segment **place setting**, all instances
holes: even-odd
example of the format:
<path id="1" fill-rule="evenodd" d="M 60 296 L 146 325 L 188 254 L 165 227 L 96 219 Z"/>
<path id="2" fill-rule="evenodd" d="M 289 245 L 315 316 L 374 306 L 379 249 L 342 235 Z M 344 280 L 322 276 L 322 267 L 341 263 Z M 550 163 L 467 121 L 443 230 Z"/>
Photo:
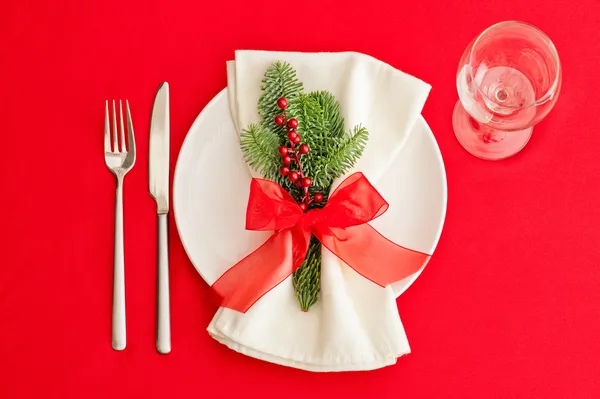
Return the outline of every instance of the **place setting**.
<path id="1" fill-rule="evenodd" d="M 157 250 L 156 351 L 165 355 L 181 349 L 171 339 L 171 309 L 169 287 L 169 235 L 177 234 L 193 267 L 210 288 L 220 306 L 202 334 L 236 352 L 262 361 L 313 372 L 367 371 L 394 365 L 411 352 L 410 339 L 395 301 L 418 279 L 427 286 L 428 267 L 443 232 L 449 193 L 443 154 L 422 111 L 433 89 L 429 83 L 368 54 L 356 52 L 311 52 L 237 50 L 233 59 L 222 61 L 228 84 L 206 106 L 201 105 L 178 153 L 172 186 L 169 181 L 170 123 L 170 83 L 158 82 L 149 127 L 149 165 L 136 164 L 135 104 L 118 100 L 105 102 L 104 154 L 107 167 L 116 178 L 113 291 L 112 302 L 112 348 L 117 351 L 127 350 L 127 326 L 124 253 L 128 243 L 122 229 L 128 215 L 122 204 L 127 173 L 134 168 L 148 168 L 150 194 L 156 202 Z M 508 21 L 490 26 L 467 45 L 456 71 L 457 101 L 450 122 L 466 156 L 499 161 L 519 153 L 528 143 L 534 126 L 551 111 L 561 91 L 562 73 L 557 51 L 549 38 L 539 29 L 524 22 Z M 168 231 L 169 214 L 173 214 L 176 231 Z"/>

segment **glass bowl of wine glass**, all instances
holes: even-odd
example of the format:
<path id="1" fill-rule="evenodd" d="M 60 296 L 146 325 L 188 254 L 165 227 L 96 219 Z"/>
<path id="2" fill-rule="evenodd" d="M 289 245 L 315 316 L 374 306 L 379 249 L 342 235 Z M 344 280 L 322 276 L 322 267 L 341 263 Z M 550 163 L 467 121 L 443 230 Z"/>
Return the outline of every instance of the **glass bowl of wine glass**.
<path id="1" fill-rule="evenodd" d="M 457 87 L 459 99 L 454 108 L 453 115 L 453 126 L 456 137 L 462 146 L 473 155 L 483 159 L 494 160 L 504 159 L 518 153 L 528 142 L 532 134 L 533 126 L 544 118 L 554 106 L 558 98 L 562 80 L 561 66 L 555 46 L 545 33 L 532 25 L 517 21 L 505 21 L 489 27 L 471 42 L 462 55 L 457 72 Z"/>

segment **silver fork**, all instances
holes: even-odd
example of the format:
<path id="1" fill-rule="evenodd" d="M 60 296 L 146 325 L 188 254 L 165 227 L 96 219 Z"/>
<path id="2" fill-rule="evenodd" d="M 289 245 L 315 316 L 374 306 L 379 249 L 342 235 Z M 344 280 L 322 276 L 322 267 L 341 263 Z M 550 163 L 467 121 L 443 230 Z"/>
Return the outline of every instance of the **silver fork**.
<path id="1" fill-rule="evenodd" d="M 115 233 L 114 250 L 113 301 L 112 318 L 112 346 L 114 350 L 123 350 L 126 346 L 125 290 L 124 277 L 123 217 L 123 184 L 124 178 L 134 165 L 136 156 L 134 134 L 128 100 L 126 104 L 128 144 L 129 148 L 127 149 L 123 119 L 123 109 L 121 100 L 119 100 L 120 129 L 117 131 L 117 119 L 114 99 L 112 105 L 112 128 L 113 146 L 111 152 L 111 129 L 109 119 L 109 104 L 106 100 L 105 113 L 104 146 L 105 161 L 108 168 L 116 177 Z"/>

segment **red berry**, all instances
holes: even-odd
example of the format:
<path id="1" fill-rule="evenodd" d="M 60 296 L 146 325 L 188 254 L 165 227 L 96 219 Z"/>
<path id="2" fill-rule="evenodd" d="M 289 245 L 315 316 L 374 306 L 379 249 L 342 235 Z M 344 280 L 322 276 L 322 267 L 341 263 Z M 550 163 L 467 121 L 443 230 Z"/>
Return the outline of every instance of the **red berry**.
<path id="1" fill-rule="evenodd" d="M 286 176 L 289 175 L 290 171 L 289 167 L 285 166 L 282 166 L 280 169 L 280 173 L 282 176 Z"/>
<path id="2" fill-rule="evenodd" d="M 308 154 L 310 150 L 309 146 L 306 144 L 302 144 L 299 149 L 299 150 L 301 154 Z"/>
<path id="3" fill-rule="evenodd" d="M 303 188 L 304 187 L 310 187 L 312 185 L 312 181 L 309 177 L 305 177 L 302 181 Z"/>
<path id="4" fill-rule="evenodd" d="M 307 206 L 306 203 L 302 203 L 300 204 L 299 205 L 300 209 L 304 212 L 307 210 Z"/>
<path id="5" fill-rule="evenodd" d="M 298 181 L 299 177 L 299 174 L 297 172 L 293 171 L 289 173 L 288 177 L 290 180 L 290 181 L 294 182 Z"/>
<path id="6" fill-rule="evenodd" d="M 295 131 L 291 131 L 288 133 L 288 137 L 290 141 L 294 142 L 294 141 L 298 136 L 298 135 Z"/>
<path id="7" fill-rule="evenodd" d="M 292 141 L 296 144 L 299 144 L 301 141 L 301 137 L 298 135 L 296 135 L 295 139 Z"/>
<path id="8" fill-rule="evenodd" d="M 294 118 L 292 118 L 288 120 L 288 126 L 293 129 L 297 128 L 298 126 L 298 120 Z"/>
<path id="9" fill-rule="evenodd" d="M 278 151 L 281 156 L 285 156 L 288 155 L 289 150 L 287 146 L 280 146 L 278 150 Z"/>
<path id="10" fill-rule="evenodd" d="M 280 126 L 284 124 L 284 120 L 283 116 L 279 115 L 277 115 L 274 119 L 275 123 Z"/>
<path id="11" fill-rule="evenodd" d="M 292 158 L 291 157 L 286 155 L 282 157 L 282 162 L 287 165 L 291 163 L 292 162 Z"/>
<path id="12" fill-rule="evenodd" d="M 279 108 L 284 109 L 288 106 L 288 102 L 286 98 L 282 97 L 277 100 L 277 104 Z"/>
<path id="13" fill-rule="evenodd" d="M 300 179 L 295 182 L 297 188 L 301 188 L 302 186 L 302 180 Z"/>
<path id="14" fill-rule="evenodd" d="M 314 200 L 317 204 L 318 203 L 322 202 L 324 198 L 322 193 L 315 193 L 314 196 Z"/>

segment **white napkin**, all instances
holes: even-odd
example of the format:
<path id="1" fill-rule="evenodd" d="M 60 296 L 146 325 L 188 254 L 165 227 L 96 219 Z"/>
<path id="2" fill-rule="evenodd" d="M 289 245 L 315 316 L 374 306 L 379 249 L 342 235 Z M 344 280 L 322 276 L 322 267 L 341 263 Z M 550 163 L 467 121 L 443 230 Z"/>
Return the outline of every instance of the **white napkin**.
<path id="1" fill-rule="evenodd" d="M 275 363 L 312 371 L 335 371 L 368 370 L 394 364 L 397 358 L 411 351 L 397 310 L 394 292 L 390 287 L 382 288 L 361 276 L 330 252 L 322 248 L 321 294 L 317 303 L 307 312 L 302 312 L 295 296 L 291 277 L 265 295 L 245 314 L 225 308 L 219 308 L 207 330 L 216 340 L 241 353 Z M 238 132 L 251 123 L 259 121 L 257 106 L 262 77 L 267 68 L 275 61 L 287 61 L 296 69 L 299 80 L 303 82 L 305 92 L 316 90 L 330 90 L 340 103 L 346 129 L 361 124 L 369 130 L 369 141 L 361 159 L 349 174 L 359 170 L 377 187 L 377 180 L 387 169 L 404 144 L 431 90 L 429 85 L 369 56 L 353 52 L 335 53 L 307 53 L 248 51 L 236 51 L 235 60 L 227 63 L 229 102 L 233 120 Z M 333 188 L 343 180 L 345 176 L 336 180 Z M 242 232 L 238 238 L 246 237 L 248 232 Z"/>

